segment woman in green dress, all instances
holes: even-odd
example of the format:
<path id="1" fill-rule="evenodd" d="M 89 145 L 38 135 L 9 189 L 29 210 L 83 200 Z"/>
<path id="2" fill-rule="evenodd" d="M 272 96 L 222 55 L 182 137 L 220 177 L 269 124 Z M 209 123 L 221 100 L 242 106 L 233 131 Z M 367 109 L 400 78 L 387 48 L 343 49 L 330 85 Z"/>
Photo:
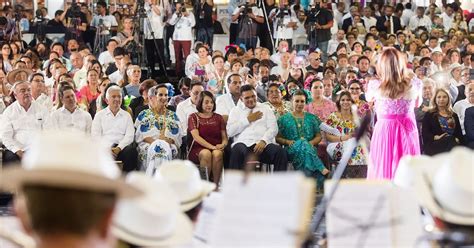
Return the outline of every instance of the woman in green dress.
<path id="1" fill-rule="evenodd" d="M 292 163 L 295 169 L 302 171 L 306 176 L 318 178 L 318 185 L 322 187 L 323 176 L 327 175 L 329 172 L 322 163 L 317 154 L 317 146 L 322 139 L 319 127 L 321 122 L 317 116 L 304 111 L 307 100 L 307 94 L 302 90 L 297 90 L 292 97 L 292 102 L 293 108 L 292 112 L 287 113 L 281 116 L 278 120 L 279 133 L 276 139 L 278 143 L 285 146 L 289 159 Z"/>

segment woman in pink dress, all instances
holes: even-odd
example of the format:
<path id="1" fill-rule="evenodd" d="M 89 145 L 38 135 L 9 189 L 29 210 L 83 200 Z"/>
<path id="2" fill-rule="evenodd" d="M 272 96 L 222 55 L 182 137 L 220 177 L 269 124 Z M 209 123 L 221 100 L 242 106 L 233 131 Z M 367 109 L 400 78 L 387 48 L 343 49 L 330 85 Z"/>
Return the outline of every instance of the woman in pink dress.
<path id="1" fill-rule="evenodd" d="M 370 81 L 368 85 L 367 100 L 374 103 L 377 120 L 374 129 L 370 146 L 370 158 L 368 168 L 367 179 L 392 179 L 397 169 L 400 158 L 406 155 L 415 155 L 420 154 L 420 149 L 415 117 L 414 110 L 417 105 L 421 102 L 422 83 L 419 79 L 409 75 L 409 72 L 406 66 L 407 62 L 406 57 L 397 50 L 393 48 L 389 48 L 383 51 L 379 60 L 377 71 L 379 79 Z"/>
<path id="2" fill-rule="evenodd" d="M 323 94 L 324 92 L 324 87 L 323 83 L 320 79 L 316 78 L 312 80 L 310 87 L 311 87 L 312 102 L 306 105 L 304 110 L 310 113 L 315 115 L 323 122 L 325 122 L 330 114 L 337 111 L 336 104 L 330 100 L 325 98 Z"/>

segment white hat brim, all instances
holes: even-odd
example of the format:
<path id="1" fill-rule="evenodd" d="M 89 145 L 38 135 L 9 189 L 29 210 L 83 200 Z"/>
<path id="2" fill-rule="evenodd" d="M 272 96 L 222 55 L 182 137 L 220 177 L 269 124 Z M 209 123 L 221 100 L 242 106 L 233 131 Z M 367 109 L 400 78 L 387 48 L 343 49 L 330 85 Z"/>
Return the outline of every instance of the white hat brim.
<path id="1" fill-rule="evenodd" d="M 16 165 L 15 167 L 4 169 L 1 174 L 0 183 L 0 188 L 12 191 L 21 190 L 21 187 L 26 184 L 41 185 L 58 187 L 76 189 L 80 189 L 101 192 L 115 192 L 121 198 L 127 198 L 139 196 L 143 193 L 138 189 L 128 184 L 120 178 L 114 179 L 79 171 L 64 170 L 58 169 L 44 169 L 26 170 Z"/>
<path id="2" fill-rule="evenodd" d="M 462 216 L 442 209 L 442 208 L 435 198 L 432 187 L 433 179 L 437 172 L 445 163 L 443 155 L 439 156 L 435 156 L 431 165 L 420 169 L 415 177 L 415 192 L 419 201 L 420 205 L 426 208 L 430 213 L 430 214 L 447 222 L 455 224 L 466 225 L 474 225 L 474 216 Z"/>
<path id="3" fill-rule="evenodd" d="M 175 231 L 173 234 L 165 238 L 163 237 L 144 237 L 137 234 L 132 231 L 125 229 L 128 227 L 120 227 L 115 223 L 113 223 L 111 229 L 113 234 L 118 238 L 128 243 L 139 246 L 144 247 L 161 247 L 165 246 L 169 247 L 191 243 L 193 232 L 193 226 L 191 222 L 187 216 L 182 213 L 178 213 Z M 156 229 L 160 226 L 148 227 L 151 229 Z"/>
<path id="4" fill-rule="evenodd" d="M 185 212 L 190 210 L 196 206 L 208 195 L 217 188 L 216 184 L 214 183 L 203 180 L 201 180 L 202 186 L 202 191 L 194 197 L 191 197 L 191 199 L 185 202 L 180 204 L 181 206 L 181 210 Z"/>

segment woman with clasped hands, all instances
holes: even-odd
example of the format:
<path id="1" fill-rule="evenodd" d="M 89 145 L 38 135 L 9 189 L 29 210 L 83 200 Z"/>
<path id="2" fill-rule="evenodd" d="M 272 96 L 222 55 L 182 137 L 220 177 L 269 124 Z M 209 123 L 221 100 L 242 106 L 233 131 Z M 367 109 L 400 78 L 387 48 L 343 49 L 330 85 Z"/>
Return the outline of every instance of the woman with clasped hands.
<path id="1" fill-rule="evenodd" d="M 192 137 L 191 144 L 189 148 L 188 159 L 196 164 L 198 164 L 202 167 L 207 168 L 210 180 L 218 185 L 220 180 L 223 166 L 223 159 L 224 149 L 228 143 L 226 128 L 226 124 L 222 116 L 216 113 L 215 112 L 216 106 L 215 99 L 212 93 L 208 91 L 201 92 L 196 106 L 197 112 L 190 115 L 188 119 L 188 131 Z"/>
<path id="2" fill-rule="evenodd" d="M 176 113 L 166 108 L 168 101 L 168 88 L 164 83 L 153 87 L 148 90 L 149 108 L 140 112 L 135 123 L 136 132 L 135 139 L 138 145 L 139 156 L 139 160 L 142 164 L 142 166 L 148 175 L 153 175 L 155 170 L 165 161 L 171 160 L 176 158 L 178 154 L 178 149 L 181 144 L 180 123 Z"/>
<path id="3" fill-rule="evenodd" d="M 318 117 L 310 113 L 303 111 L 307 101 L 307 94 L 302 90 L 297 90 L 292 97 L 293 111 L 282 115 L 278 120 L 279 133 L 276 138 L 276 141 L 280 144 L 285 146 L 288 154 L 289 161 L 291 161 L 296 169 L 301 171 L 307 176 L 317 178 L 321 186 L 324 178 L 323 176 L 328 174 L 329 170 L 325 168 L 317 153 L 317 146 L 322 139 L 319 127 L 321 122 Z"/>

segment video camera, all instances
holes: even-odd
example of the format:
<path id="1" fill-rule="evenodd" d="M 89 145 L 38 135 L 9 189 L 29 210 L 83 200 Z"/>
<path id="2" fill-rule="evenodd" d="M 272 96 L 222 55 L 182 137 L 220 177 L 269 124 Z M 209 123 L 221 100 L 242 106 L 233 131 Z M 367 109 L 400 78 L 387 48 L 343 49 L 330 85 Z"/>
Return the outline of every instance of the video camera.
<path id="1" fill-rule="evenodd" d="M 320 10 L 320 7 L 315 5 L 311 5 L 309 12 L 310 15 L 317 15 Z"/>
<path id="2" fill-rule="evenodd" d="M 289 6 L 283 6 L 285 7 L 281 7 L 279 8 L 277 18 L 284 18 L 285 15 L 290 15 L 290 11 L 288 7 Z"/>
<path id="3" fill-rule="evenodd" d="M 68 10 L 66 16 L 66 17 L 73 18 L 78 18 L 80 17 L 82 12 L 81 13 L 81 8 L 77 2 L 75 1 L 77 0 L 72 0 L 71 5 Z"/>
<path id="4" fill-rule="evenodd" d="M 247 14 L 249 14 L 253 12 L 252 7 L 256 6 L 253 4 L 249 4 L 248 2 L 244 4 L 239 7 L 243 10 L 239 13 L 242 15 Z"/>

